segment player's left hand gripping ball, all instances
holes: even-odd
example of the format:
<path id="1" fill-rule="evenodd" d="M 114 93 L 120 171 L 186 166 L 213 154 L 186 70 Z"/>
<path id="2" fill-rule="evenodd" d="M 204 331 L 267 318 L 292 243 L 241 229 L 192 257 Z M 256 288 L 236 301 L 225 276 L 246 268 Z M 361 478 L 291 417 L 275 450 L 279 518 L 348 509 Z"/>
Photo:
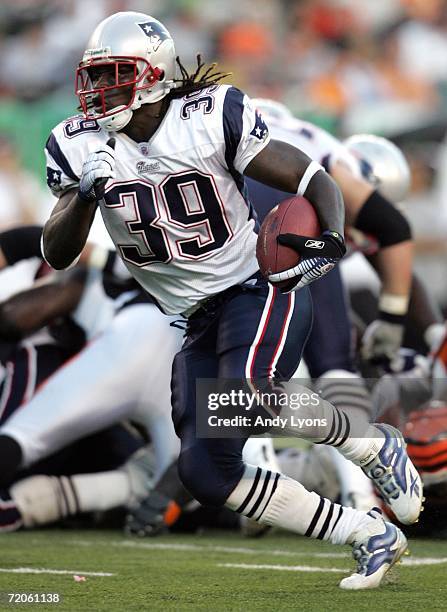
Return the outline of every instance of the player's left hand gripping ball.
<path id="1" fill-rule="evenodd" d="M 346 253 L 346 249 L 343 237 L 337 232 L 328 230 L 323 232 L 321 236 L 316 239 L 292 234 L 281 234 L 276 238 L 279 244 L 292 248 L 300 255 L 300 260 L 298 264 L 292 268 L 273 274 L 268 277 L 269 281 L 274 283 L 294 279 L 297 281 L 291 288 L 290 285 L 285 293 L 299 289 L 322 277 L 330 271 Z"/>

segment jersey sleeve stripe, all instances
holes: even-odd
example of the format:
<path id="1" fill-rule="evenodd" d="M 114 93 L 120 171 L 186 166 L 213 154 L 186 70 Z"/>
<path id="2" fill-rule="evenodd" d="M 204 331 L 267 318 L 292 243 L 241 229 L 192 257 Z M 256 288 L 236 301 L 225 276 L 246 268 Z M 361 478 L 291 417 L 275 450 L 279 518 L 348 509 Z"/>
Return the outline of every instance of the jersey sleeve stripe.
<path id="1" fill-rule="evenodd" d="M 231 86 L 226 93 L 223 106 L 223 127 L 225 143 L 225 160 L 230 171 L 234 169 L 233 164 L 242 135 L 243 125 L 243 113 L 244 107 L 243 103 L 244 95 L 241 91 Z"/>
<path id="2" fill-rule="evenodd" d="M 46 145 L 46 149 L 63 172 L 75 182 L 79 182 L 79 178 L 74 172 L 71 167 L 69 162 L 64 154 L 61 149 L 54 135 L 55 134 L 51 134 L 47 141 Z"/>
<path id="3" fill-rule="evenodd" d="M 249 197 L 248 190 L 243 177 L 234 167 L 233 163 L 236 155 L 238 146 L 242 137 L 243 126 L 244 94 L 236 88 L 230 87 L 227 91 L 225 96 L 223 108 L 223 127 L 225 142 L 225 159 L 230 173 L 235 181 L 238 191 L 240 192 L 246 203 L 249 211 L 248 220 L 254 219 L 256 226 L 256 232 L 259 228 L 256 213 L 252 205 Z"/>

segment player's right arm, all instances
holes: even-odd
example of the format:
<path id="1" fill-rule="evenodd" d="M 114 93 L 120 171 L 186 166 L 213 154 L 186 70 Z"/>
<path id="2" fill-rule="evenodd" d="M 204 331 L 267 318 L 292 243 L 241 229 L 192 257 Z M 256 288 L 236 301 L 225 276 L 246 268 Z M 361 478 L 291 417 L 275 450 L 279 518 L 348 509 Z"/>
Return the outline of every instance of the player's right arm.
<path id="1" fill-rule="evenodd" d="M 77 189 L 72 189 L 66 193 L 59 199 L 43 229 L 42 242 L 42 253 L 46 261 L 54 268 L 59 270 L 68 268 L 79 256 L 86 243 L 90 228 L 93 221 L 97 206 L 97 202 L 93 200 L 89 202 L 81 200 Z"/>
<path id="2" fill-rule="evenodd" d="M 42 242 L 42 253 L 47 262 L 56 269 L 68 268 L 77 258 L 85 245 L 96 210 L 98 201 L 102 198 L 107 180 L 115 176 L 115 139 L 111 138 L 105 143 L 104 133 L 94 137 L 90 132 L 98 132 L 98 126 L 83 124 L 78 118 L 76 122 L 61 124 L 55 128 L 47 142 L 45 150 L 47 161 L 47 182 L 52 191 L 59 199 L 43 229 Z"/>

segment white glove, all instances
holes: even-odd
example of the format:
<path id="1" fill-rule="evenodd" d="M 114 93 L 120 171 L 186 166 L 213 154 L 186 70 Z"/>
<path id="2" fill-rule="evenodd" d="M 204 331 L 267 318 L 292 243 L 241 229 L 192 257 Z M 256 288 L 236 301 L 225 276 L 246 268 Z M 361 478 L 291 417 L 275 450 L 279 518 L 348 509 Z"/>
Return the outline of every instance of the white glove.
<path id="1" fill-rule="evenodd" d="M 362 338 L 362 343 L 361 352 L 362 358 L 376 364 L 382 364 L 392 362 L 397 356 L 402 343 L 404 328 L 403 324 L 395 323 L 380 319 L 375 319 L 367 328 Z"/>
<path id="2" fill-rule="evenodd" d="M 89 154 L 83 165 L 78 194 L 81 199 L 90 202 L 100 200 L 104 194 L 105 185 L 109 179 L 115 177 L 115 138 L 110 138 L 102 148 Z"/>

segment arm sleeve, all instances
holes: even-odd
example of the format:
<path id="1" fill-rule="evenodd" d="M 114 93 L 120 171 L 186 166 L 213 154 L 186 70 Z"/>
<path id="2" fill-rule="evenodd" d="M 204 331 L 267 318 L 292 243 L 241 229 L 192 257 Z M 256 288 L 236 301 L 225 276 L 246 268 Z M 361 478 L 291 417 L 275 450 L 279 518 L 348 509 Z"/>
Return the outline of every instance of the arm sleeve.
<path id="1" fill-rule="evenodd" d="M 270 137 L 268 128 L 260 113 L 252 104 L 251 100 L 242 92 L 236 88 L 230 87 L 226 93 L 223 105 L 223 126 L 225 142 L 225 160 L 230 171 L 234 170 L 242 174 L 246 167 L 259 152 L 268 144 Z"/>
<path id="2" fill-rule="evenodd" d="M 0 233 L 0 247 L 9 266 L 13 265 L 19 261 L 36 257 L 42 258 L 40 243 L 42 232 L 42 226 L 21 226 L 16 228 Z"/>
<path id="3" fill-rule="evenodd" d="M 412 235 L 411 228 L 407 220 L 402 213 L 377 191 L 374 191 L 366 201 L 360 210 L 356 219 L 354 226 L 358 229 L 365 233 L 373 236 L 378 240 L 380 247 L 385 248 L 412 239 Z"/>

